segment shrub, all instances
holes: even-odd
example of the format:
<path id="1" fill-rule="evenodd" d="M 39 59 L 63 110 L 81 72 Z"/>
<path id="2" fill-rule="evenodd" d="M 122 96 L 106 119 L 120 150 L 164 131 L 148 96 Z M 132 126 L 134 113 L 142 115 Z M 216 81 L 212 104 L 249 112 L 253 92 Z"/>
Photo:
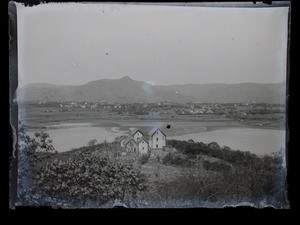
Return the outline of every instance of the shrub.
<path id="1" fill-rule="evenodd" d="M 148 154 L 142 154 L 139 159 L 139 163 L 142 165 L 148 162 L 150 157 L 150 155 Z"/>
<path id="2" fill-rule="evenodd" d="M 159 183 L 156 192 L 155 190 L 156 195 L 160 201 L 179 200 L 182 207 L 184 201 L 185 202 L 194 200 L 207 201 L 212 201 L 219 200 L 225 197 L 227 195 L 223 192 L 224 188 L 223 185 L 226 185 L 223 180 L 222 174 L 212 174 L 206 171 L 192 167 L 187 167 L 181 170 L 181 174 L 174 179 L 164 182 Z"/>
<path id="3" fill-rule="evenodd" d="M 181 153 L 175 152 L 171 153 L 171 152 L 167 154 L 166 155 L 162 160 L 163 163 L 167 165 L 171 165 L 184 166 L 191 166 L 192 164 L 192 163 L 188 158 L 187 156 Z"/>
<path id="4" fill-rule="evenodd" d="M 26 130 L 23 126 L 19 126 L 18 139 L 19 143 L 18 186 L 18 190 L 19 204 L 26 205 L 42 205 L 61 206 L 65 205 L 72 206 L 81 206 L 91 202 L 96 206 L 107 201 L 117 199 L 123 200 L 126 197 L 135 197 L 138 191 L 145 190 L 145 176 L 141 174 L 139 170 L 128 164 L 122 163 L 112 156 L 118 149 L 116 145 L 103 143 L 89 147 L 84 147 L 77 151 L 67 154 L 51 154 L 56 153 L 52 145 L 52 141 L 46 132 L 36 133 L 34 138 L 28 137 Z M 95 154 L 95 149 L 100 147 L 105 148 L 111 153 L 106 156 Z"/>
<path id="5" fill-rule="evenodd" d="M 203 161 L 203 165 L 204 169 L 214 171 L 224 172 L 228 172 L 231 168 L 230 166 L 220 162 L 215 162 Z"/>
<path id="6" fill-rule="evenodd" d="M 31 183 L 36 179 L 36 175 L 39 169 L 38 167 L 42 162 L 44 160 L 53 157 L 57 152 L 54 148 L 51 141 L 49 134 L 42 132 L 35 132 L 34 137 L 30 137 L 27 133 L 27 129 L 19 122 L 18 133 L 18 175 L 17 179 L 18 185 L 18 200 L 23 203 L 25 203 L 32 200 L 32 196 L 33 194 L 31 190 Z"/>
<path id="7" fill-rule="evenodd" d="M 189 143 L 184 141 L 170 140 L 166 143 L 175 148 L 187 157 L 191 158 L 191 155 L 206 155 L 220 159 L 226 163 L 203 161 L 203 167 L 209 172 L 215 171 L 219 173 L 212 172 L 223 178 L 221 183 L 218 177 L 218 184 L 222 188 L 220 189 L 215 185 L 219 197 L 240 201 L 243 199 L 249 201 L 260 201 L 263 199 L 270 201 L 278 207 L 287 207 L 286 196 L 286 169 L 283 163 L 284 157 L 283 151 L 279 152 L 278 154 L 272 155 L 259 156 L 252 153 L 237 150 L 233 150 L 226 146 L 221 148 L 215 143 L 211 143 L 207 145 L 200 143 Z M 177 161 L 169 154 L 164 160 L 165 163 L 173 164 Z"/>
<path id="8" fill-rule="evenodd" d="M 92 140 L 88 141 L 87 145 L 89 146 L 93 146 L 96 145 L 97 141 L 96 139 L 90 139 Z"/>
<path id="9" fill-rule="evenodd" d="M 221 148 L 216 142 L 212 142 L 210 143 L 206 146 L 210 149 L 216 150 L 220 150 Z"/>
<path id="10" fill-rule="evenodd" d="M 84 204 L 88 201 L 93 202 L 97 205 L 102 204 L 110 200 L 118 199 L 123 200 L 126 196 L 133 197 L 137 194 L 137 191 L 141 191 L 145 189 L 145 179 L 139 171 L 134 169 L 131 165 L 127 165 L 108 159 L 110 158 L 81 153 L 72 159 L 65 161 L 57 159 L 53 160 L 42 167 L 33 186 L 36 192 L 45 196 L 49 196 L 61 199 L 67 199 L 75 204 Z"/>

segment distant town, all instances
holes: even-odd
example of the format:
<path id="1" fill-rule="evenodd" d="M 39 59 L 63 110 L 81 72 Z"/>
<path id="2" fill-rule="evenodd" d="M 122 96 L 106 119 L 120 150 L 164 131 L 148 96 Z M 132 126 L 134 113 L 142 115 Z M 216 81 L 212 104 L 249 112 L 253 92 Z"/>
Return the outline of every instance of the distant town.
<path id="1" fill-rule="evenodd" d="M 215 120 L 230 119 L 243 123 L 252 123 L 252 125 L 261 126 L 265 126 L 284 127 L 285 123 L 285 105 L 281 104 L 272 104 L 251 102 L 235 103 L 212 103 L 192 102 L 183 104 L 179 103 L 164 102 L 152 103 L 133 103 L 123 104 L 109 101 L 93 102 L 53 102 L 39 101 L 41 102 L 23 103 L 26 105 L 26 109 L 35 109 L 30 111 L 30 114 L 49 115 L 65 113 L 74 117 L 87 116 L 91 114 L 107 118 L 111 116 L 118 119 L 164 119 L 178 120 L 194 118 L 209 118 L 211 115 Z"/>
<path id="2" fill-rule="evenodd" d="M 66 111 L 76 109 L 108 109 L 115 112 L 119 112 L 125 114 L 148 114 L 149 112 L 153 114 L 157 113 L 164 114 L 170 113 L 164 109 L 169 109 L 175 111 L 178 115 L 211 114 L 219 114 L 217 115 L 226 114 L 234 114 L 236 110 L 239 110 L 241 116 L 250 116 L 256 114 L 266 114 L 271 112 L 276 113 L 285 113 L 285 106 L 281 104 L 272 104 L 251 102 L 239 103 L 201 103 L 203 102 L 181 104 L 179 103 L 162 102 L 154 103 L 147 103 L 121 104 L 119 103 L 102 101 L 98 103 L 88 102 L 39 102 L 36 104 L 43 106 L 53 106 L 60 107 L 62 111 Z"/>

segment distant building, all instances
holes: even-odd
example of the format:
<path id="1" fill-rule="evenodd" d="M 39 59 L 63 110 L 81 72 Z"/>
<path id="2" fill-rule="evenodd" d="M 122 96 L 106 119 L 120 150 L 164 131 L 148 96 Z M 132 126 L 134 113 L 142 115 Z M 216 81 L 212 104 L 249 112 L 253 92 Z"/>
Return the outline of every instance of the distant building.
<path id="1" fill-rule="evenodd" d="M 154 150 L 161 149 L 166 146 L 166 135 L 160 129 L 156 128 L 154 128 L 149 132 L 144 134 L 141 130 L 137 130 L 126 136 L 121 136 L 123 137 L 118 138 L 118 143 L 119 141 L 121 147 L 123 147 L 129 152 L 136 152 L 140 154 L 146 154 L 150 153 L 151 150 Z"/>
<path id="2" fill-rule="evenodd" d="M 154 128 L 148 133 L 150 138 L 149 137 L 150 148 L 153 149 L 162 149 L 165 145 L 166 147 L 166 136 L 160 129 Z"/>
<path id="3" fill-rule="evenodd" d="M 148 141 L 144 138 L 140 139 L 137 143 L 137 147 L 140 154 L 148 154 L 150 149 L 149 150 L 149 145 Z"/>
<path id="4" fill-rule="evenodd" d="M 136 141 L 137 143 L 138 139 L 140 139 L 144 137 L 144 135 L 140 130 L 136 130 L 133 134 L 132 136 L 133 136 L 134 141 Z"/>
<path id="5" fill-rule="evenodd" d="M 128 140 L 127 140 L 124 145 L 125 148 L 129 151 L 137 152 L 138 148 L 136 141 L 135 141 L 132 139 Z"/>

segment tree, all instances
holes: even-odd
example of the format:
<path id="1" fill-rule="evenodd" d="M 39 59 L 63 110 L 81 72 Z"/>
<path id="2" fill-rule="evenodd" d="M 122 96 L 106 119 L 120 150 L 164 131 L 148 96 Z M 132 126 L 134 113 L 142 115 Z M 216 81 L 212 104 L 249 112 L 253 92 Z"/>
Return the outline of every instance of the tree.
<path id="1" fill-rule="evenodd" d="M 138 191 L 145 190 L 145 177 L 141 174 L 139 170 L 134 169 L 132 165 L 127 165 L 116 161 L 112 161 L 109 157 L 97 156 L 87 153 L 80 153 L 73 158 L 66 161 L 56 159 L 48 163 L 40 169 L 35 185 L 35 190 L 44 196 L 51 196 L 56 198 L 65 200 L 79 206 L 84 205 L 88 202 L 92 202 L 96 207 L 110 200 L 123 200 L 127 197 L 135 197 Z"/>
<path id="2" fill-rule="evenodd" d="M 224 173 L 225 180 L 228 181 L 228 185 L 226 185 L 226 192 L 230 193 L 238 199 L 245 198 L 251 199 L 253 201 L 266 199 L 270 203 L 274 205 L 278 205 L 279 207 L 286 206 L 285 189 L 285 168 L 282 167 L 282 162 L 283 158 L 280 153 L 272 155 L 257 156 L 248 152 L 245 152 L 243 157 L 233 165 L 232 169 L 228 172 Z"/>
<path id="3" fill-rule="evenodd" d="M 45 132 L 35 132 L 34 137 L 30 137 L 27 133 L 27 128 L 19 122 L 18 133 L 18 196 L 20 201 L 26 202 L 30 201 L 33 194 L 31 191 L 32 182 L 36 179 L 36 175 L 38 170 L 38 165 L 42 160 L 42 158 L 46 158 L 52 155 L 57 153 L 52 144 L 52 140 L 51 140 L 49 135 Z M 41 153 L 45 153 L 44 155 Z"/>
<path id="4" fill-rule="evenodd" d="M 189 139 L 188 142 L 189 143 L 194 143 L 194 140 L 193 139 Z"/>
<path id="5" fill-rule="evenodd" d="M 191 166 L 192 165 L 192 161 L 190 161 L 186 155 L 182 153 L 178 152 L 168 152 L 170 153 L 166 154 L 162 160 L 163 163 L 167 165 L 187 166 Z"/>
<path id="6" fill-rule="evenodd" d="M 217 144 L 219 143 L 213 142 L 212 142 L 207 145 L 210 149 L 215 150 L 219 150 L 222 148 Z"/>
<path id="7" fill-rule="evenodd" d="M 87 144 L 88 146 L 92 146 L 96 145 L 97 141 L 96 139 L 91 139 Z"/>
<path id="8" fill-rule="evenodd" d="M 150 157 L 150 154 L 142 154 L 139 159 L 139 163 L 143 165 L 144 164 L 148 162 Z"/>

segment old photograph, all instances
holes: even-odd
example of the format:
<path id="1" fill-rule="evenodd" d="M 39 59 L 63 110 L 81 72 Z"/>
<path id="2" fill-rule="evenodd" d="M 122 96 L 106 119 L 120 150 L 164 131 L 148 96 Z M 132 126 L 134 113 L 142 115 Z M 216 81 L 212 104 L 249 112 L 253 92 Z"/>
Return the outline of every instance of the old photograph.
<path id="1" fill-rule="evenodd" d="M 17 59 L 16 89 L 12 98 L 13 106 L 17 107 L 14 131 L 17 178 L 15 206 L 49 206 L 55 208 L 218 208 L 238 206 L 289 208 L 286 177 L 287 173 L 286 155 L 288 150 L 286 142 L 288 135 L 286 109 L 288 70 L 289 3 L 275 2 L 271 5 L 249 3 L 139 3 L 46 3 L 28 7 L 21 3 L 13 3 L 16 9 Z"/>

